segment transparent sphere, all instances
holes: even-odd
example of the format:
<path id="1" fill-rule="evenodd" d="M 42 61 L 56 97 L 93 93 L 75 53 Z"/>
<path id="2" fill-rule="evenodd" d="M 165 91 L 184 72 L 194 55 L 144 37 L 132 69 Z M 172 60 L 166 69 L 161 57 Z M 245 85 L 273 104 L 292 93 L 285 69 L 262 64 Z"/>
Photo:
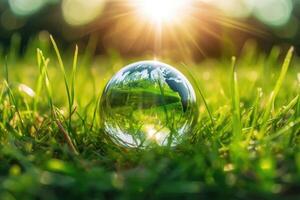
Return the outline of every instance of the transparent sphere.
<path id="1" fill-rule="evenodd" d="M 143 61 L 128 65 L 119 71 L 107 84 L 101 98 L 100 107 L 101 118 L 105 132 L 109 135 L 113 142 L 126 147 L 146 147 L 151 145 L 174 146 L 181 142 L 185 135 L 190 132 L 198 117 L 198 109 L 196 103 L 196 98 L 194 90 L 189 82 L 184 75 L 169 65 L 155 61 Z"/>

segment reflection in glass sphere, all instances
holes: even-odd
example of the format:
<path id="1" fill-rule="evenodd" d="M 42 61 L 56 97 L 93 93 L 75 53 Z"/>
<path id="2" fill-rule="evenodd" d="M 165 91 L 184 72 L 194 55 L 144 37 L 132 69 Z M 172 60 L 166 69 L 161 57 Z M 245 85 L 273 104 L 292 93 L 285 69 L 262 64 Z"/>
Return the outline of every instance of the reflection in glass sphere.
<path id="1" fill-rule="evenodd" d="M 100 105 L 101 120 L 105 131 L 116 144 L 127 147 L 146 147 L 150 145 L 174 146 L 181 142 L 184 135 L 191 131 L 198 117 L 198 110 L 195 93 L 189 81 L 178 71 L 169 65 L 155 61 L 142 61 L 127 66 L 120 70 L 108 83 L 102 95 Z"/>

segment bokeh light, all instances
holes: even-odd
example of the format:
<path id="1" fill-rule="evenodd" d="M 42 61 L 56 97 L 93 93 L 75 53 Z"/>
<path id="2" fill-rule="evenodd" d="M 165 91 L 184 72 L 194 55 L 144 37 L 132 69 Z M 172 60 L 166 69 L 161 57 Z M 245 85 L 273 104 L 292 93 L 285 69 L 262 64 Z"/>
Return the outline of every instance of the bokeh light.
<path id="1" fill-rule="evenodd" d="M 296 38 L 299 30 L 299 20 L 295 17 L 293 16 L 282 28 L 274 30 L 277 37 L 286 38 L 286 39 L 291 38 Z"/>
<path id="2" fill-rule="evenodd" d="M 258 19 L 267 24 L 273 26 L 280 26 L 286 24 L 289 20 L 292 12 L 293 6 L 291 0 L 262 0 L 264 1 L 256 0 L 252 0 L 255 6 L 254 14 Z"/>
<path id="3" fill-rule="evenodd" d="M 8 10 L 4 11 L 0 17 L 0 21 L 2 26 L 5 30 L 14 30 L 20 28 L 25 24 L 23 19 L 16 17 L 11 11 L 7 9 Z"/>
<path id="4" fill-rule="evenodd" d="M 231 17 L 244 18 L 248 17 L 252 15 L 262 22 L 268 25 L 273 26 L 281 26 L 286 24 L 289 20 L 292 14 L 293 4 L 291 0 L 228 0 L 224 1 L 214 0 L 200 0 L 203 2 L 211 4 L 218 8 Z"/>
<path id="5" fill-rule="evenodd" d="M 89 23 L 99 16 L 101 14 L 105 4 L 105 0 L 64 0 L 62 3 L 62 10 L 65 21 L 70 25 L 77 26 L 84 25 Z"/>
<path id="6" fill-rule="evenodd" d="M 47 0 L 9 0 L 9 5 L 13 13 L 17 15 L 23 16 L 30 15 L 36 12 L 42 8 L 47 2 Z"/>

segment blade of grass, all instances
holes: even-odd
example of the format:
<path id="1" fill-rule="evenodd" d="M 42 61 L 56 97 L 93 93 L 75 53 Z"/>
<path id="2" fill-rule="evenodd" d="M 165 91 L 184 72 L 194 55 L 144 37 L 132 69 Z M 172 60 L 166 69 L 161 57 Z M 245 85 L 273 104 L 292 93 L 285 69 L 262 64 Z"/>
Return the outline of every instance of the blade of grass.
<path id="1" fill-rule="evenodd" d="M 298 98 L 297 107 L 296 108 L 295 117 L 298 118 L 300 117 L 300 98 Z"/>
<path id="2" fill-rule="evenodd" d="M 257 127 L 257 122 L 259 117 L 258 112 L 259 107 L 259 103 L 261 99 L 262 95 L 262 90 L 263 89 L 259 88 L 257 90 L 257 95 L 252 107 L 253 109 L 252 117 L 251 128 L 247 137 L 247 143 L 248 145 L 254 132 L 256 125 Z"/>
<path id="3" fill-rule="evenodd" d="M 5 79 L 8 84 L 9 82 L 9 78 L 8 63 L 8 58 L 9 57 L 5 56 L 5 60 L 4 73 Z"/>
<path id="4" fill-rule="evenodd" d="M 73 108 L 75 96 L 75 88 L 76 74 L 77 70 L 78 56 L 78 47 L 76 44 L 75 49 L 73 60 L 72 74 L 71 89 L 71 105 Z"/>
<path id="5" fill-rule="evenodd" d="M 5 79 L 4 84 L 8 91 L 9 96 L 9 100 L 13 103 L 11 104 L 14 105 L 15 109 L 16 112 L 20 121 L 20 123 L 23 130 L 25 127 L 23 123 L 23 119 L 22 119 L 20 111 L 17 103 L 13 93 L 9 85 L 9 72 L 8 68 L 7 57 L 6 57 L 4 69 L 5 71 Z"/>
<path id="6" fill-rule="evenodd" d="M 101 98 L 101 93 L 99 93 L 98 98 L 97 96 L 96 102 L 93 113 L 92 122 L 91 121 L 90 131 L 92 131 L 95 124 L 96 118 L 97 114 L 96 116 L 97 113 Z"/>
<path id="7" fill-rule="evenodd" d="M 73 58 L 72 74 L 71 77 L 72 77 L 71 84 L 71 92 L 70 103 L 69 108 L 72 109 L 73 109 L 75 101 L 75 89 L 76 73 L 77 69 L 78 53 L 78 47 L 76 44 Z M 71 110 L 69 110 L 69 127 L 71 127 L 71 125 L 72 115 Z"/>
<path id="8" fill-rule="evenodd" d="M 188 73 L 194 83 L 194 84 L 196 87 L 198 91 L 205 106 L 207 112 L 211 121 L 212 125 L 213 128 L 214 126 L 214 121 L 212 115 L 212 113 L 209 108 L 208 104 L 201 88 L 200 89 L 200 85 L 196 79 L 193 75 L 192 73 L 183 62 L 182 64 Z"/>
<path id="9" fill-rule="evenodd" d="M 236 58 L 234 57 L 232 57 L 232 66 L 231 81 L 230 86 L 231 90 L 231 94 L 232 100 L 231 99 L 232 107 L 232 120 L 233 134 L 233 138 L 236 139 L 240 138 L 241 137 L 242 129 L 241 119 L 240 112 L 240 99 L 239 92 L 237 75 L 236 68 Z"/>
<path id="10" fill-rule="evenodd" d="M 67 77 L 65 70 L 65 69 L 61 56 L 60 52 L 54 39 L 52 35 L 50 35 L 50 39 L 56 54 L 59 64 L 62 73 L 63 73 L 65 88 L 66 89 L 68 102 L 69 114 L 70 115 L 73 109 L 72 108 L 72 100 L 70 91 L 68 82 Z M 68 126 L 69 130 L 71 130 L 71 122 L 70 124 L 71 119 L 70 118 Z M 77 59 L 77 55 L 76 55 L 74 57 L 74 62 L 76 65 Z M 76 53 L 76 51 L 75 49 L 75 55 Z"/>
<path id="11" fill-rule="evenodd" d="M 295 120 L 299 118 L 300 118 L 300 96 L 298 95 L 298 97 L 297 102 L 295 106 L 295 110 L 294 117 L 293 117 Z M 297 131 L 295 127 L 294 126 L 293 131 L 290 138 L 289 144 L 292 145 L 295 140 L 295 139 L 297 135 Z M 298 87 L 298 93 L 299 95 L 300 93 L 300 72 L 298 75 L 298 82 L 299 80 Z"/>
<path id="12" fill-rule="evenodd" d="M 295 114 L 295 118 L 296 118 L 300 117 L 300 98 L 298 98 L 297 106 L 296 109 Z M 297 74 L 298 82 L 298 94 L 300 94 L 300 73 Z"/>
<path id="13" fill-rule="evenodd" d="M 51 115 L 53 119 L 57 125 L 59 129 L 63 134 L 66 141 L 70 149 L 73 153 L 77 155 L 79 154 L 75 147 L 75 146 L 69 134 L 64 128 L 61 122 L 58 117 L 57 112 L 53 103 L 52 90 L 49 79 L 48 75 L 47 68 L 49 61 L 49 59 L 45 59 L 41 50 L 38 50 L 39 56 L 41 60 L 42 64 L 42 69 L 40 73 L 42 73 L 41 77 L 42 76 L 44 80 L 48 97 L 48 99 L 50 106 L 51 111 Z M 73 114 L 73 110 L 70 114 L 71 115 Z"/>
<path id="14" fill-rule="evenodd" d="M 43 55 L 42 51 L 40 50 L 38 50 L 42 64 L 41 67 L 41 71 L 40 71 L 42 78 L 44 81 L 45 87 L 46 85 L 46 90 L 51 111 L 51 113 L 54 107 L 53 103 L 53 99 L 52 90 L 48 75 L 47 69 L 49 61 L 49 59 L 46 59 Z"/>
<path id="15" fill-rule="evenodd" d="M 291 110 L 296 106 L 297 106 L 298 101 L 299 99 L 299 95 L 298 95 L 294 98 L 293 98 L 289 104 L 283 107 L 283 108 L 277 115 L 281 116 L 282 115 L 287 113 Z"/>
<path id="16" fill-rule="evenodd" d="M 5 79 L 4 84 L 8 91 L 10 101 L 14 107 L 18 117 L 20 121 L 21 127 L 23 129 L 25 129 L 25 126 L 24 126 L 22 117 L 20 111 L 19 107 L 17 103 L 14 95 L 9 85 Z"/>
<path id="17" fill-rule="evenodd" d="M 265 111 L 262 118 L 261 124 L 260 137 L 264 137 L 263 136 L 266 132 L 268 124 L 268 121 L 270 117 L 273 107 L 274 109 L 274 104 L 277 96 L 283 83 L 285 77 L 291 62 L 293 54 L 294 49 L 295 48 L 291 47 L 288 52 L 286 56 L 278 79 L 273 90 L 270 95 L 269 99 L 267 103 Z"/>
<path id="18" fill-rule="evenodd" d="M 266 136 L 263 140 L 266 141 L 274 140 L 275 139 L 290 131 L 294 129 L 297 131 L 299 131 L 300 129 L 299 127 L 300 123 L 300 118 L 297 119 L 292 122 L 291 122 L 288 124 L 286 126 L 275 133 L 271 135 Z"/>
<path id="19" fill-rule="evenodd" d="M 33 109 L 34 107 L 34 112 L 37 112 L 37 105 L 39 100 L 42 87 L 43 78 L 42 71 L 42 59 L 40 54 L 40 50 L 38 49 L 37 48 L 36 53 L 37 61 L 39 72 L 36 85 L 36 94 L 34 99 L 34 103 L 32 104 L 34 104 Z"/>
<path id="20" fill-rule="evenodd" d="M 63 134 L 66 142 L 67 142 L 69 148 L 75 155 L 79 155 L 79 154 L 69 134 L 64 128 L 61 121 L 60 121 L 58 116 L 57 115 L 57 111 L 55 110 L 53 110 L 54 120 L 57 125 L 59 129 Z"/>

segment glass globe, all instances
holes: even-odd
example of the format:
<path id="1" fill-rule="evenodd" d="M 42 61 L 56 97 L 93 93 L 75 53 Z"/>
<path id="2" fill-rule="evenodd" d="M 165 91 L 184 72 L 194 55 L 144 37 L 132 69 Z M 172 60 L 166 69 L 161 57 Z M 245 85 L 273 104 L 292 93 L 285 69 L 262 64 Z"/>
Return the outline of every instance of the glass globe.
<path id="1" fill-rule="evenodd" d="M 151 145 L 170 146 L 174 146 L 181 142 L 186 134 L 190 132 L 197 120 L 198 114 L 198 108 L 196 102 L 196 96 L 193 88 L 184 75 L 174 68 L 169 65 L 155 61 L 143 61 L 128 65 L 115 74 L 106 86 L 102 95 L 100 103 L 100 110 L 101 118 L 104 130 L 110 137 L 113 142 L 125 147 L 146 147 Z"/>

